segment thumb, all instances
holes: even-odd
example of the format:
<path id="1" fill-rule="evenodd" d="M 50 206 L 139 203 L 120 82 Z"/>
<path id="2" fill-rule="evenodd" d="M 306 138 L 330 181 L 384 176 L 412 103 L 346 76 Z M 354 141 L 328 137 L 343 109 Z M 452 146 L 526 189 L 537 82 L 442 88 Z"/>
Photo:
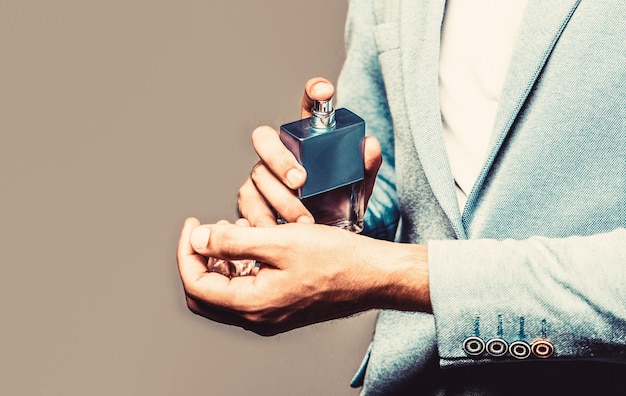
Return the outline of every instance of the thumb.
<path id="1" fill-rule="evenodd" d="M 282 227 L 244 227 L 232 224 L 212 224 L 197 226 L 191 233 L 190 242 L 195 252 L 203 256 L 231 260 L 237 260 L 250 259 L 265 262 L 271 260 L 276 251 L 284 250 L 289 245 L 290 233 L 282 231 Z"/>
<path id="2" fill-rule="evenodd" d="M 334 86 L 329 80 L 322 77 L 316 77 L 307 81 L 302 99 L 301 118 L 306 118 L 311 116 L 311 109 L 315 100 L 328 100 L 332 98 L 334 94 Z"/>
<path id="3" fill-rule="evenodd" d="M 199 226 L 192 230 L 190 237 L 190 242 L 193 248 L 196 252 L 201 253 L 207 249 L 211 233 L 210 226 L 202 225 L 204 226 Z"/>

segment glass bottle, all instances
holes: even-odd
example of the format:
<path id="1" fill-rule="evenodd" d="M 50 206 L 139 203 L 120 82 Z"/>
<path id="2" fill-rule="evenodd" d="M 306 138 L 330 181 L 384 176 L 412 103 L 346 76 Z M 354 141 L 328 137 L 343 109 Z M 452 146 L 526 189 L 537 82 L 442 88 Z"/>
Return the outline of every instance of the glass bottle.
<path id="1" fill-rule="evenodd" d="M 357 233 L 363 230 L 364 198 L 363 190 L 364 182 L 363 148 L 362 146 L 365 135 L 365 121 L 346 108 L 334 109 L 330 100 L 327 101 L 314 101 L 311 117 L 286 124 L 280 127 L 280 139 L 307 171 L 307 178 L 305 183 L 297 192 L 300 199 L 314 217 L 316 223 L 336 226 Z"/>

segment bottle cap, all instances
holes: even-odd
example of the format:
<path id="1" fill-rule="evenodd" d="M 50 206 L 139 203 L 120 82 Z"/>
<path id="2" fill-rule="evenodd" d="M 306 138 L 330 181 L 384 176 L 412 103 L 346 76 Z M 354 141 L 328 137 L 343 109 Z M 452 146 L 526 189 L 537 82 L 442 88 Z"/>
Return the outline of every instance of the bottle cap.
<path id="1" fill-rule="evenodd" d="M 317 129 L 326 129 L 335 127 L 336 122 L 335 119 L 335 110 L 332 105 L 332 99 L 327 100 L 314 101 L 311 111 L 312 114 L 311 119 L 311 127 Z"/>

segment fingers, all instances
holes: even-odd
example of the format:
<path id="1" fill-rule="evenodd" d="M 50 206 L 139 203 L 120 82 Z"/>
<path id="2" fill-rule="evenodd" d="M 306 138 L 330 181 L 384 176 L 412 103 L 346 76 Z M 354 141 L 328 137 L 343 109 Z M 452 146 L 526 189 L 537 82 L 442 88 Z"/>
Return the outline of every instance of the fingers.
<path id="1" fill-rule="evenodd" d="M 240 188 L 238 198 L 238 206 L 240 214 L 248 220 L 252 226 L 268 226 L 276 224 L 276 212 L 284 220 L 288 222 L 301 222 L 310 223 L 314 222 L 312 215 L 297 198 L 293 191 L 301 188 L 306 179 L 306 171 L 291 152 L 283 144 L 276 130 L 267 126 L 262 126 L 252 131 L 252 143 L 260 161 L 253 169 L 249 178 Z M 305 85 L 305 89 L 302 101 L 302 113 L 304 117 L 308 117 L 314 100 L 329 100 L 334 94 L 334 86 L 326 79 L 319 77 L 309 80 Z"/>
<path id="2" fill-rule="evenodd" d="M 189 300 L 195 300 L 208 301 L 219 306 L 227 306 L 233 298 L 234 288 L 230 286 L 230 279 L 217 273 L 209 272 L 206 267 L 207 259 L 196 251 L 193 246 L 192 237 L 196 245 L 200 239 L 200 241 L 209 239 L 210 229 L 204 226 L 195 218 L 190 218 L 185 221 L 179 240 L 177 251 L 177 258 L 178 268 L 190 309 Z M 233 226 L 242 229 L 247 227 Z M 225 226 L 222 222 L 221 226 Z"/>
<path id="3" fill-rule="evenodd" d="M 315 100 L 330 100 L 334 95 L 334 86 L 330 81 L 322 77 L 316 77 L 307 81 L 302 99 L 301 114 L 301 118 L 306 118 L 311 116 L 311 109 Z"/>
<path id="4" fill-rule="evenodd" d="M 245 182 L 239 192 L 238 202 L 240 214 L 249 220 L 253 226 L 267 226 L 276 224 L 276 212 L 287 222 L 305 222 L 310 223 L 314 221 L 312 216 L 293 192 L 303 185 L 306 179 L 306 171 L 298 162 L 294 156 L 282 143 L 277 132 L 269 127 L 259 127 L 253 131 L 252 136 L 253 145 L 260 159 L 259 163 L 253 168 L 249 180 Z"/>
<path id="5" fill-rule="evenodd" d="M 280 152 L 280 147 L 274 147 L 270 140 L 275 138 L 276 133 L 270 128 L 266 127 L 255 130 L 253 139 L 259 153 L 263 152 L 269 163 L 260 162 L 254 167 L 249 179 L 244 184 L 239 191 L 238 202 L 240 214 L 247 219 L 254 226 L 270 226 L 276 224 L 276 213 L 287 222 L 313 223 L 314 219 L 311 214 L 296 196 L 275 173 L 271 168 L 283 166 L 280 160 L 266 153 Z M 377 173 L 382 163 L 381 147 L 377 139 L 371 135 L 364 139 L 365 196 L 367 201 L 373 189 Z M 282 163 L 290 163 L 287 158 Z"/>
<path id="6" fill-rule="evenodd" d="M 261 160 L 281 182 L 291 189 L 296 189 L 302 186 L 306 178 L 306 171 L 298 162 L 294 156 L 284 145 L 281 141 L 277 132 L 272 127 L 262 126 L 254 130 L 252 134 L 252 140 L 255 151 Z"/>
<path id="7" fill-rule="evenodd" d="M 203 301 L 187 297 L 187 305 L 189 310 L 196 314 L 216 322 L 231 325 L 235 325 L 263 336 L 269 336 L 277 334 L 281 332 L 281 328 L 277 326 L 264 324 L 257 319 L 259 315 L 245 313 L 229 309 L 219 308 L 212 304 L 206 303 Z"/>
<path id="8" fill-rule="evenodd" d="M 265 262 L 275 261 L 274 253 L 278 250 L 287 249 L 288 241 L 291 236 L 287 230 L 283 230 L 279 227 L 268 228 L 244 227 L 237 225 L 219 223 L 210 225 L 202 225 L 194 228 L 190 233 L 188 240 L 194 252 L 202 256 L 221 258 L 229 260 L 250 259 Z"/>
<path id="9" fill-rule="evenodd" d="M 365 181 L 364 190 L 365 188 L 366 205 L 372 193 L 374 186 L 377 173 L 382 163 L 382 156 L 380 144 L 376 138 L 372 136 L 367 136 L 364 141 L 364 159 Z"/>
<path id="10" fill-rule="evenodd" d="M 217 273 L 208 272 L 206 266 L 206 259 L 194 249 L 207 254 L 210 239 L 216 240 L 218 244 L 228 240 L 228 236 L 211 235 L 212 227 L 216 227 L 219 232 L 221 228 L 227 229 L 251 229 L 246 221 L 242 219 L 238 220 L 236 225 L 231 225 L 226 221 L 221 221 L 213 226 L 201 226 L 199 221 L 194 218 L 188 218 L 185 222 L 181 232 L 177 250 L 177 262 L 186 297 L 187 308 L 196 314 L 218 322 L 242 327 L 263 334 L 271 335 L 276 333 L 278 329 L 255 325 L 259 318 L 255 314 L 255 302 L 259 300 L 255 286 L 256 277 L 239 277 L 232 280 Z M 273 271 L 269 268 L 263 271 Z"/>
<path id="11" fill-rule="evenodd" d="M 251 179 L 259 195 L 269 202 L 276 212 L 281 218 L 287 222 L 294 222 L 313 223 L 314 221 L 312 216 L 292 190 L 285 187 L 272 173 L 265 164 L 260 164 L 254 168 L 251 175 Z M 263 215 L 268 216 L 265 212 L 266 209 L 258 208 L 259 216 L 263 210 Z M 244 216 L 249 219 L 255 219 L 253 217 Z M 255 221 L 255 225 L 261 222 Z"/>
<path id="12" fill-rule="evenodd" d="M 206 258 L 198 254 L 194 249 L 191 242 L 192 230 L 199 228 L 201 224 L 199 220 L 195 218 L 188 218 L 185 222 L 180 235 L 177 251 L 177 260 L 179 272 L 185 288 L 196 281 L 209 273 L 206 266 Z"/>
<path id="13" fill-rule="evenodd" d="M 238 206 L 239 214 L 246 220 L 248 224 L 257 227 L 269 227 L 277 224 L 276 217 L 274 212 L 260 192 L 258 190 L 251 178 L 248 178 L 239 190 L 238 199 Z"/>
<path id="14" fill-rule="evenodd" d="M 361 255 L 346 254 L 346 250 L 350 252 L 362 252 L 357 243 L 362 237 L 334 227 L 292 224 L 268 228 L 248 227 L 244 220 L 235 225 L 224 222 L 201 226 L 196 219 L 189 219 L 182 229 L 178 252 L 179 266 L 185 289 L 187 305 L 192 312 L 218 322 L 236 325 L 264 335 L 270 335 L 305 325 L 351 314 L 362 309 L 354 303 L 359 299 L 361 287 L 356 286 L 364 261 Z M 237 259 L 254 259 L 273 265 L 260 270 L 257 276 L 229 278 L 216 273 L 207 272 L 202 260 L 203 256 L 232 260 Z M 366 270 L 365 279 L 379 279 L 378 274 L 368 275 Z"/>
<path id="15" fill-rule="evenodd" d="M 277 179 L 267 168 L 264 164 L 259 164 L 254 169 L 250 176 L 242 186 L 239 191 L 238 198 L 238 207 L 240 215 L 247 220 L 248 224 L 255 227 L 269 227 L 277 224 L 277 214 L 286 222 L 314 223 L 312 216 L 295 194 Z"/>
<path id="16" fill-rule="evenodd" d="M 190 239 L 189 238 L 193 229 L 201 225 L 201 223 L 198 219 L 194 218 L 189 218 L 185 220 L 180 236 L 177 248 L 177 257 L 179 264 L 184 259 L 190 256 L 194 256 L 196 253 L 190 243 Z M 206 270 L 203 263 L 204 270 Z"/>
<path id="17" fill-rule="evenodd" d="M 200 255 L 194 250 L 190 240 L 193 229 L 199 228 L 201 224 L 199 220 L 195 218 L 188 218 L 185 222 L 180 235 L 177 251 L 177 260 L 179 272 L 186 292 L 197 280 L 209 275 L 206 265 L 206 258 Z"/>
<path id="18" fill-rule="evenodd" d="M 241 226 L 250 227 L 251 225 L 249 221 L 245 218 L 240 218 L 235 221 L 235 224 Z"/>
<path id="19" fill-rule="evenodd" d="M 257 292 L 254 286 L 257 278 L 262 276 L 261 270 L 257 276 L 248 276 L 236 277 L 232 279 L 216 272 L 209 272 L 206 266 L 207 261 L 206 257 L 214 257 L 228 260 L 247 259 L 262 261 L 272 256 L 272 250 L 281 244 L 265 234 L 268 229 L 248 227 L 245 220 L 233 225 L 224 220 L 212 225 L 200 225 L 196 219 L 187 219 L 182 231 L 177 255 L 179 271 L 187 299 L 189 309 L 198 314 L 209 318 L 206 307 L 214 306 L 219 313 L 212 319 L 226 323 L 237 324 L 244 327 L 241 322 L 232 319 L 242 314 L 236 315 L 227 320 L 222 310 L 233 311 L 241 311 L 250 308 L 250 304 L 257 300 L 251 295 Z M 271 267 L 265 266 L 264 271 L 272 271 Z"/>

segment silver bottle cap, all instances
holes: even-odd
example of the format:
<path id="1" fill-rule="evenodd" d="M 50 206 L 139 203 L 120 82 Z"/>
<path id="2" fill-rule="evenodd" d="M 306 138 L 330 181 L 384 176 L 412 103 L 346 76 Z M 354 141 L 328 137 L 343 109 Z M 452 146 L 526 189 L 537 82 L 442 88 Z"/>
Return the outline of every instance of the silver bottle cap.
<path id="1" fill-rule="evenodd" d="M 336 123 L 335 118 L 335 110 L 332 105 L 332 99 L 328 99 L 330 100 L 315 101 L 311 110 L 312 115 L 311 118 L 311 127 L 318 129 L 325 129 L 334 128 Z"/>

